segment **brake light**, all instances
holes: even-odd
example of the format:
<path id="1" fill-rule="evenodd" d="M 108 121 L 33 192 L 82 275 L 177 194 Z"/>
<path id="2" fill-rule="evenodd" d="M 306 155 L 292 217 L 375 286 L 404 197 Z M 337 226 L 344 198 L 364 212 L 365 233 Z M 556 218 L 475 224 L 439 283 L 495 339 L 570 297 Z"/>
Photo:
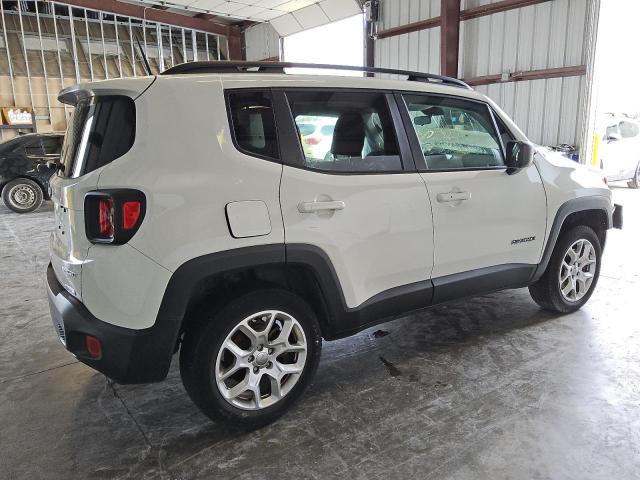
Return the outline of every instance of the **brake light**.
<path id="1" fill-rule="evenodd" d="M 113 199 L 109 198 L 100 199 L 98 203 L 98 213 L 99 217 L 98 222 L 98 229 L 101 237 L 107 239 L 112 238 L 114 231 L 114 206 Z"/>
<path id="2" fill-rule="evenodd" d="M 144 218 L 146 198 L 141 191 L 130 189 L 112 189 L 90 192 L 85 197 L 85 229 L 87 237 L 93 243 L 111 244 L 120 245 L 128 242 L 138 230 Z"/>
<path id="3" fill-rule="evenodd" d="M 123 203 L 123 221 L 122 225 L 125 230 L 130 230 L 135 227 L 140 215 L 141 211 L 141 202 L 137 201 L 128 201 Z"/>
<path id="4" fill-rule="evenodd" d="M 319 138 L 313 137 L 307 137 L 304 139 L 304 143 L 310 145 L 317 145 L 319 144 L 321 140 Z"/>
<path id="5" fill-rule="evenodd" d="M 88 335 L 86 335 L 85 339 L 85 343 L 86 349 L 89 355 L 94 359 L 100 359 L 102 356 L 102 348 L 100 340 L 95 337 Z"/>

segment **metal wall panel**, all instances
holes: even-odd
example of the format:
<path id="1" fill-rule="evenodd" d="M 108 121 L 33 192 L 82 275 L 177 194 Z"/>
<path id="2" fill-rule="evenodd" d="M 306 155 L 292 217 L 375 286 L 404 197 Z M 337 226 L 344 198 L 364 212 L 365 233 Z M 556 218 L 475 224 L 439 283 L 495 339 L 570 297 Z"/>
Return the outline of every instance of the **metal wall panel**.
<path id="1" fill-rule="evenodd" d="M 244 31 L 246 51 L 246 59 L 250 61 L 257 61 L 279 56 L 279 36 L 276 30 L 268 23 L 262 23 L 249 28 Z"/>
<path id="2" fill-rule="evenodd" d="M 466 78 L 510 72 L 583 65 L 588 63 L 589 38 L 587 34 L 592 18 L 587 12 L 593 0 L 552 0 L 552 1 L 468 20 L 460 24 L 459 77 Z M 546 145 L 565 143 L 577 145 L 581 142 L 584 119 L 584 99 L 587 89 L 586 78 L 582 76 L 496 84 L 475 88 L 496 101 L 525 132 L 532 141 Z M 439 74 L 440 52 L 439 27 L 382 39 L 375 41 L 375 65 L 381 67 L 415 69 Z M 384 30 L 440 15 L 440 0 L 381 0 L 381 18 L 377 29 Z M 496 2 L 500 0 L 462 0 L 461 9 L 466 9 Z"/>
<path id="3" fill-rule="evenodd" d="M 375 43 L 375 66 L 425 71 L 436 73 L 440 72 L 439 56 L 440 46 L 440 28 L 434 28 L 378 40 Z M 434 17 L 440 15 L 440 0 L 381 0 L 381 17 L 377 26 L 379 31 Z"/>

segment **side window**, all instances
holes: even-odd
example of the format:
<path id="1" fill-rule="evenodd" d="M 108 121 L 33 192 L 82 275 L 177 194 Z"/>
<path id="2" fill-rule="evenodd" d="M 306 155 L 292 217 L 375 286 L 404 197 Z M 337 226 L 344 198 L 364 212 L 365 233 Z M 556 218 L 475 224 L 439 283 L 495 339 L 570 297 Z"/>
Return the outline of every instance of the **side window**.
<path id="1" fill-rule="evenodd" d="M 360 173 L 373 172 L 393 172 L 403 170 L 395 132 L 388 106 L 384 94 L 368 92 L 322 91 L 305 90 L 303 91 L 286 92 L 304 154 L 305 165 L 310 168 L 327 171 Z"/>
<path id="2" fill-rule="evenodd" d="M 228 101 L 233 133 L 237 147 L 245 153 L 273 159 L 279 159 L 275 123 L 270 93 L 266 91 L 234 91 L 228 94 Z"/>
<path id="3" fill-rule="evenodd" d="M 503 146 L 506 148 L 509 141 L 515 141 L 515 139 L 511 132 L 508 129 L 500 117 L 494 112 L 493 115 L 494 119 L 495 119 L 502 142 Z"/>
<path id="4" fill-rule="evenodd" d="M 422 151 L 429 170 L 440 170 L 499 167 L 504 165 L 504 161 L 501 143 L 495 128 L 488 106 L 482 103 L 446 97 L 423 95 L 404 95 L 404 99 Z"/>
<path id="5" fill-rule="evenodd" d="M 42 144 L 40 139 L 36 139 L 36 140 L 30 142 L 29 144 L 25 145 L 25 151 L 26 155 L 31 156 L 42 156 L 43 154 Z"/>
<path id="6" fill-rule="evenodd" d="M 44 150 L 45 155 L 59 155 L 61 150 L 61 137 L 55 136 L 47 136 L 42 138 L 42 142 Z"/>

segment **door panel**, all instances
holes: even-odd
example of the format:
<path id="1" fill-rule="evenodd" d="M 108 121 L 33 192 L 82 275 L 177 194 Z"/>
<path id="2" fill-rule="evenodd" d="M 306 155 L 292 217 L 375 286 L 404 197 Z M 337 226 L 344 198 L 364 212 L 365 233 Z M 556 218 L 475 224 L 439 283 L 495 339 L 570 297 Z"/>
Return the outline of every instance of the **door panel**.
<path id="1" fill-rule="evenodd" d="M 521 263 L 536 264 L 540 261 L 546 228 L 546 198 L 537 168 L 533 165 L 514 175 L 507 175 L 504 170 L 490 170 L 435 172 L 421 173 L 427 185 L 433 208 L 435 263 L 432 277 L 436 277 L 509 263 Z M 448 200 L 451 193 L 457 198 L 463 196 L 468 199 Z"/>
<path id="2" fill-rule="evenodd" d="M 281 201 L 285 230 L 286 243 L 305 243 L 317 246 L 327 254 L 335 269 L 348 307 L 356 307 L 375 295 L 391 288 L 428 279 L 433 263 L 433 234 L 429 201 L 423 180 L 418 173 L 379 175 L 332 175 L 309 170 L 285 166 L 281 186 Z M 308 203 L 322 206 L 323 202 L 342 202 L 344 205 L 328 205 L 332 209 L 307 212 Z"/>
<path id="3" fill-rule="evenodd" d="M 503 125 L 500 130 L 491 110 L 485 102 L 444 95 L 404 94 L 397 96 L 416 164 L 427 186 L 433 212 L 434 234 L 434 266 L 432 277 L 436 278 L 479 269 L 509 264 L 537 264 L 541 257 L 546 228 L 546 197 L 540 176 L 535 165 L 513 175 L 508 175 L 504 166 L 504 142 L 510 140 L 510 134 Z"/>

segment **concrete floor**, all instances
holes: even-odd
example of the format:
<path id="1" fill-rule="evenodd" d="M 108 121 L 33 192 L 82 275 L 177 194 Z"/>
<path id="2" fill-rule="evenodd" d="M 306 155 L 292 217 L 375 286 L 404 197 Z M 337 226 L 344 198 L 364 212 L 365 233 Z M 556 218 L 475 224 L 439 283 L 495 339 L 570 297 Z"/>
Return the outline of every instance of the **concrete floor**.
<path id="1" fill-rule="evenodd" d="M 0 427 L 0 479 L 176 478 L 265 479 L 269 478 L 428 479 L 628 479 L 640 477 L 640 326 L 637 303 L 640 283 L 640 191 L 617 188 L 614 197 L 626 207 L 625 230 L 610 232 L 601 279 L 594 297 L 582 311 L 562 317 L 541 312 L 524 289 L 499 293 L 434 308 L 427 312 L 370 329 L 354 337 L 326 344 L 315 382 L 292 411 L 277 423 L 251 434 L 232 433 L 204 418 L 183 391 L 175 363 L 167 381 L 156 385 L 118 386 L 73 359 L 59 344 L 50 321 L 42 277 L 47 261 L 47 232 L 53 223 L 50 204 L 35 214 L 19 216 L 0 206 Z"/>

